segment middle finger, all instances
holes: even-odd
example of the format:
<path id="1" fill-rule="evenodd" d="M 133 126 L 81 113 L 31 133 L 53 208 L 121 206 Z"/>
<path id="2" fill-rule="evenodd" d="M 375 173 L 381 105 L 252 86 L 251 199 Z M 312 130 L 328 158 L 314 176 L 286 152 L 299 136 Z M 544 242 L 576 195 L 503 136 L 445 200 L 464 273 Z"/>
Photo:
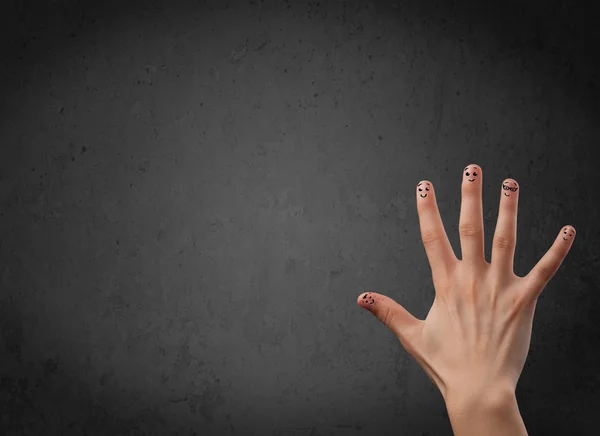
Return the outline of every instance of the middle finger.
<path id="1" fill-rule="evenodd" d="M 472 163 L 463 169 L 462 193 L 462 197 L 459 226 L 462 260 L 478 264 L 485 262 L 484 251 L 483 215 L 482 210 L 482 174 L 481 167 Z"/>

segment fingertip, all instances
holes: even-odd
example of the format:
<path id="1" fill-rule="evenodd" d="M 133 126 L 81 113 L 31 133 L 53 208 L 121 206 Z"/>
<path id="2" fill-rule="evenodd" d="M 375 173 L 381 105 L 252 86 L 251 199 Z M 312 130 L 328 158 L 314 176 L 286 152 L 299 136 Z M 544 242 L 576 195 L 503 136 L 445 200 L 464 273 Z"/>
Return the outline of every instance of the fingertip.
<path id="1" fill-rule="evenodd" d="M 464 168 L 464 170 L 465 172 L 471 170 L 482 172 L 482 168 L 480 165 L 473 163 L 468 165 Z"/>
<path id="2" fill-rule="evenodd" d="M 571 240 L 576 236 L 576 232 L 575 228 L 571 225 L 564 225 L 561 229 L 559 235 L 559 237 L 563 240 L 567 242 Z"/>
<path id="3" fill-rule="evenodd" d="M 416 189 L 417 199 L 423 199 L 423 200 L 427 198 L 432 194 L 433 194 L 433 184 L 428 180 L 423 180 L 417 184 Z"/>
<path id="4" fill-rule="evenodd" d="M 468 164 L 463 170 L 463 186 L 468 186 L 472 184 L 479 186 L 481 184 L 475 182 L 481 182 L 482 178 L 482 169 L 480 165 L 474 164 Z"/>
<path id="5" fill-rule="evenodd" d="M 517 181 L 511 178 L 507 178 L 502 182 L 501 187 L 501 199 L 516 199 L 518 202 L 518 196 L 519 186 Z M 516 206 L 516 202 L 508 201 L 506 204 L 510 205 L 513 204 Z"/>
<path id="6" fill-rule="evenodd" d="M 375 294 L 371 292 L 365 292 L 361 294 L 360 294 L 357 299 L 357 304 L 362 307 L 365 308 L 370 309 L 370 308 L 375 302 L 376 301 Z"/>

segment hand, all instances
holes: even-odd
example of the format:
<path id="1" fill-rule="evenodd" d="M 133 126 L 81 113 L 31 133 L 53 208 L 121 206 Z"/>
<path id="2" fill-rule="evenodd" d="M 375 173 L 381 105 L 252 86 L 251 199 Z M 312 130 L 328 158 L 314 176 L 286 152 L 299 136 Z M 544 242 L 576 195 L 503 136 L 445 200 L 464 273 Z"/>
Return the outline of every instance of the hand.
<path id="1" fill-rule="evenodd" d="M 482 203 L 482 171 L 479 165 L 469 165 L 463 170 L 461 206 L 459 228 L 462 257 L 459 261 L 452 250 L 440 216 L 432 183 L 426 180 L 417 184 L 416 197 L 422 239 L 432 271 L 435 299 L 425 320 L 416 319 L 406 309 L 389 297 L 373 292 L 361 294 L 356 303 L 370 311 L 396 335 L 406 350 L 414 357 L 443 395 L 447 406 L 471 399 L 502 402 L 507 393 L 514 393 L 529 350 L 534 312 L 538 297 L 560 266 L 573 243 L 575 231 L 571 225 L 563 226 L 551 248 L 525 277 L 516 276 L 513 271 L 519 191 L 518 183 L 513 178 L 502 181 L 498 221 L 493 240 L 491 264 L 485 260 Z"/>

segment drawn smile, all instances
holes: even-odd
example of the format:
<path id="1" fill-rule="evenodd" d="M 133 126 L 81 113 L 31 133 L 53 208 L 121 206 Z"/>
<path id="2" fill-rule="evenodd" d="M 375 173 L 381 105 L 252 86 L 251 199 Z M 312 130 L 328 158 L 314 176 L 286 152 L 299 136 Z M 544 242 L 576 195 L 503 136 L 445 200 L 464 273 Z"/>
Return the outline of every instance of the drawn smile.
<path id="1" fill-rule="evenodd" d="M 503 183 L 502 187 L 504 191 L 508 191 L 517 192 L 518 188 L 518 187 L 516 184 L 516 182 L 512 182 L 515 184 L 515 187 L 511 187 L 508 185 L 504 183 Z M 505 197 L 506 196 L 510 196 L 510 193 L 508 192 L 504 192 Z"/>
<path id="2" fill-rule="evenodd" d="M 573 230 L 569 229 L 570 228 L 567 228 L 563 229 L 563 231 L 564 235 L 566 235 L 572 237 L 574 236 Z M 563 240 L 568 241 L 569 239 L 564 236 L 563 237 L 562 235 Z"/>
<path id="3" fill-rule="evenodd" d="M 371 295 L 367 294 L 366 293 L 363 297 L 365 304 L 374 304 L 374 299 Z M 370 299 L 371 301 L 368 300 Z"/>
<path id="4" fill-rule="evenodd" d="M 475 179 L 469 179 L 470 176 L 474 176 L 475 178 L 478 174 L 477 171 L 479 171 L 479 167 L 475 166 L 473 166 L 474 170 L 470 172 L 469 171 L 470 166 L 467 166 L 464 170 L 464 174 L 467 178 L 468 181 L 471 182 L 475 181 Z"/>
<path id="5" fill-rule="evenodd" d="M 427 195 L 427 193 L 424 194 L 424 195 L 419 192 L 427 191 L 431 190 L 430 189 L 431 184 L 430 183 L 426 181 L 421 181 L 417 186 L 419 193 L 419 194 L 421 198 L 425 198 Z M 423 185 L 423 187 L 420 186 Z"/>

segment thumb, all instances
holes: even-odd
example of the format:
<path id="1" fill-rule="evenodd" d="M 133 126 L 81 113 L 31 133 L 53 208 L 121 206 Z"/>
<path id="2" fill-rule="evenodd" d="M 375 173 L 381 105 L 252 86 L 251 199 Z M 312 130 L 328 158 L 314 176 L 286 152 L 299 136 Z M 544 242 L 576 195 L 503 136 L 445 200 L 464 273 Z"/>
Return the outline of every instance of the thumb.
<path id="1" fill-rule="evenodd" d="M 359 296 L 356 303 L 372 313 L 401 340 L 406 340 L 414 330 L 418 326 L 423 322 L 416 318 L 411 314 L 402 306 L 392 299 L 384 295 L 372 292 L 367 292 Z"/>

